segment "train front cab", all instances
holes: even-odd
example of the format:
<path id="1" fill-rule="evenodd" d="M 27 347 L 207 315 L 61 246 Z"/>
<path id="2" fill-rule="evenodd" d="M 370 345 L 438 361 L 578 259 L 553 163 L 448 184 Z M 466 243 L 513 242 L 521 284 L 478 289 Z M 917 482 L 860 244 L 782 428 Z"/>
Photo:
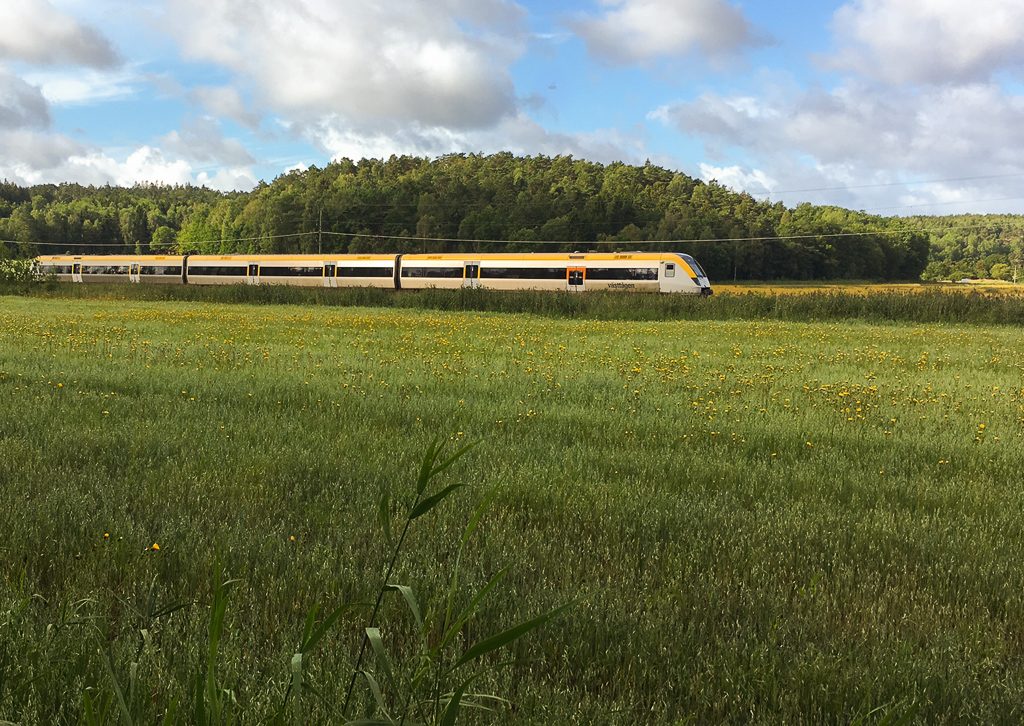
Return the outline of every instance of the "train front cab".
<path id="1" fill-rule="evenodd" d="M 661 292 L 700 294 L 706 297 L 714 293 L 705 272 L 691 255 L 684 254 L 666 255 L 661 262 L 660 287 Z"/>

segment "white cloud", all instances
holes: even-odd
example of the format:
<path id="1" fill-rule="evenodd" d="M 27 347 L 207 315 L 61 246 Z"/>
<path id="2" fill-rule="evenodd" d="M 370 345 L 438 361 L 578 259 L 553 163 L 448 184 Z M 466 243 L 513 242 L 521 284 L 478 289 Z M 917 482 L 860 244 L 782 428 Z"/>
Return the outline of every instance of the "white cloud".
<path id="1" fill-rule="evenodd" d="M 384 5 L 353 0 L 284 0 L 274 3 L 254 3 L 247 0 L 169 0 L 168 25 L 178 38 L 187 57 L 223 64 L 256 90 L 262 102 L 285 115 L 310 121 L 338 115 L 357 125 L 385 120 L 456 129 L 484 128 L 515 112 L 515 97 L 508 67 L 523 49 L 522 10 L 509 0 L 451 0 L 429 4 L 416 0 L 394 0 Z"/>
<path id="2" fill-rule="evenodd" d="M 61 12 L 48 0 L 3 0 L 2 21 L 0 25 L 0 59 L 4 58 L 40 64 L 71 64 L 102 68 L 112 67 L 118 63 L 118 56 L 108 41 L 96 30 L 80 23 L 70 16 Z"/>
<path id="3" fill-rule="evenodd" d="M 1001 69 L 1024 70 L 1024 46 L 1021 42 L 1021 31 L 1024 26 L 1024 3 L 1018 0 L 854 0 L 839 8 L 834 17 L 833 27 L 841 48 L 829 61 L 833 65 L 891 83 L 959 83 L 986 80 Z"/>
<path id="4" fill-rule="evenodd" d="M 161 150 L 148 146 L 142 146 L 132 152 L 122 161 L 100 151 L 91 151 L 85 154 L 70 156 L 59 169 L 67 180 L 83 183 L 102 184 L 107 183 L 120 186 L 130 186 L 136 183 L 179 184 L 186 184 L 192 181 L 191 169 L 186 161 L 178 159 L 167 159 Z"/>
<path id="5" fill-rule="evenodd" d="M 77 69 L 73 71 L 45 71 L 28 73 L 23 76 L 27 82 L 40 87 L 43 95 L 52 105 L 78 105 L 127 97 L 136 93 L 139 75 L 131 67 L 109 71 L 102 71 L 90 69 Z"/>
<path id="6" fill-rule="evenodd" d="M 304 127 L 292 124 L 291 131 L 302 135 L 314 142 L 333 158 L 386 158 L 392 154 L 408 154 L 426 156 L 436 156 L 448 153 L 473 152 L 492 153 L 504 151 L 520 154 L 571 155 L 599 162 L 623 161 L 641 163 L 646 155 L 643 139 L 611 129 L 572 134 L 549 132 L 523 113 L 501 120 L 493 128 L 461 131 L 444 128 L 395 125 L 359 128 L 348 125 L 341 119 L 329 119 L 315 125 Z"/>
<path id="7" fill-rule="evenodd" d="M 600 0 L 606 9 L 598 16 L 580 16 L 569 24 L 584 40 L 593 55 L 614 63 L 633 63 L 649 61 L 659 57 L 683 56 L 697 50 L 714 59 L 727 57 L 762 41 L 739 8 L 725 0 Z"/>
<path id="8" fill-rule="evenodd" d="M 226 167 L 218 170 L 212 174 L 205 172 L 199 173 L 195 180 L 197 184 L 221 191 L 249 191 L 259 183 L 249 167 Z"/>
<path id="9" fill-rule="evenodd" d="M 725 167 L 719 167 L 705 163 L 699 163 L 700 178 L 709 182 L 714 180 L 723 185 L 732 189 L 745 191 L 757 195 L 767 195 L 777 185 L 777 181 L 762 170 L 756 169 L 746 170 L 737 165 Z"/>
<path id="10" fill-rule="evenodd" d="M 63 135 L 23 128 L 3 131 L 0 135 L 0 175 L 12 181 L 21 181 L 29 178 L 37 172 L 46 172 L 57 168 L 71 156 L 84 153 L 86 148 Z M 60 177 L 50 176 L 50 181 L 60 181 Z"/>
<path id="11" fill-rule="evenodd" d="M 255 160 L 242 143 L 237 140 L 224 137 L 217 122 L 213 118 L 205 117 L 184 122 L 181 131 L 173 131 L 161 138 L 161 145 L 169 151 L 185 158 L 204 163 L 216 163 L 235 167 L 252 165 Z"/>
<path id="12" fill-rule="evenodd" d="M 773 106 L 752 110 L 727 98 L 708 93 L 695 101 L 662 108 L 659 115 L 685 132 L 763 153 L 783 150 L 805 154 L 824 163 L 856 163 L 884 169 L 896 168 L 911 171 L 928 171 L 962 175 L 965 169 L 1013 170 L 1024 165 L 1024 97 L 1008 95 L 994 84 L 931 88 L 918 91 L 889 92 L 852 83 L 831 91 L 813 90 L 799 93 Z"/>
<path id="13" fill-rule="evenodd" d="M 49 108 L 45 98 L 38 88 L 0 67 L 0 129 L 8 129 L 26 127 L 47 127 L 50 122 Z"/>
<path id="14" fill-rule="evenodd" d="M 665 105 L 648 114 L 648 118 L 679 127 L 687 133 L 710 139 L 722 139 L 733 145 L 756 145 L 760 142 L 760 125 L 778 119 L 780 110 L 772 106 L 768 101 L 747 96 L 723 96 L 708 92 L 692 102 Z"/>
<path id="15" fill-rule="evenodd" d="M 784 197 L 787 202 L 807 199 L 860 206 L 891 208 L 929 203 L 948 203 L 966 198 L 951 195 L 953 190 L 965 188 L 965 184 L 931 184 L 900 188 L 900 182 L 933 179 L 956 179 L 1010 175 L 1024 169 L 1024 96 L 1009 95 L 994 84 L 929 87 L 915 91 L 888 91 L 851 82 L 832 91 L 810 90 L 758 101 L 707 94 L 695 100 L 661 108 L 654 115 L 687 134 L 703 138 L 711 156 L 733 162 L 706 168 L 727 171 L 729 181 L 719 180 L 758 193 L 784 190 L 817 190 Z M 1018 196 L 1019 177 L 972 181 L 968 197 L 981 200 Z"/>
<path id="16" fill-rule="evenodd" d="M 144 145 L 124 153 L 87 147 L 60 134 L 23 129 L 0 133 L 0 177 L 22 185 L 69 182 L 87 185 L 106 185 L 131 186 L 138 183 L 177 184 L 198 184 L 221 190 L 248 190 L 257 184 L 251 169 L 245 166 L 227 166 L 210 171 L 197 169 L 187 160 L 170 155 L 160 148 Z"/>
<path id="17" fill-rule="evenodd" d="M 73 182 L 96 185 L 109 184 L 130 186 L 138 182 L 150 182 L 170 184 L 183 184 L 192 181 L 189 165 L 184 161 L 166 159 L 160 150 L 145 146 L 138 148 L 121 161 L 99 150 L 85 148 L 61 135 L 25 132 L 0 137 L 0 165 L 13 171 L 12 180 L 21 184 Z"/>
<path id="18" fill-rule="evenodd" d="M 793 79 L 764 73 L 758 96 L 709 92 L 687 102 L 664 105 L 648 115 L 704 142 L 706 157 L 699 172 L 724 184 L 791 203 L 803 200 L 872 209 L 884 213 L 924 213 L 1024 209 L 1018 188 L 1024 166 L 1024 97 L 999 80 L 1024 69 L 1024 47 L 1017 38 L 1024 23 L 1024 4 L 1017 0 L 979 0 L 966 4 L 957 0 L 848 0 L 833 16 L 835 49 L 823 58 L 829 68 L 843 70 L 847 75 L 832 88 L 798 86 Z"/>
<path id="19" fill-rule="evenodd" d="M 240 93 L 236 88 L 229 86 L 202 86 L 192 89 L 190 94 L 192 98 L 216 116 L 231 119 L 249 128 L 254 129 L 258 128 L 261 120 L 260 114 L 250 109 Z"/>

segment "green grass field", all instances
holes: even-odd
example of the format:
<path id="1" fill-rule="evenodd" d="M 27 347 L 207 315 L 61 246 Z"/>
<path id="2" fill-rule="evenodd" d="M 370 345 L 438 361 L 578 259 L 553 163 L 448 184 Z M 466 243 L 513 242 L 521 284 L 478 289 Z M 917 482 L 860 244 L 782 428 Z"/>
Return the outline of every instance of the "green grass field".
<path id="1" fill-rule="evenodd" d="M 1024 336 L 1018 326 L 758 320 L 609 321 L 504 313 L 0 296 L 0 719 L 27 724 L 120 719 L 115 681 L 135 722 L 190 721 L 207 650 L 214 572 L 240 580 L 229 597 L 216 666 L 218 687 L 231 690 L 224 716 L 255 724 L 275 717 L 289 683 L 289 665 L 310 608 L 371 599 L 388 553 L 374 516 L 382 490 L 407 499 L 422 454 L 434 436 L 481 443 L 444 477 L 471 485 L 415 526 L 394 579 L 434 604 L 444 591 L 461 530 L 485 491 L 498 490 L 462 562 L 468 592 L 506 565 L 511 571 L 469 627 L 468 638 L 488 633 L 575 599 L 566 614 L 497 656 L 480 686 L 512 701 L 484 723 L 879 722 L 911 714 L 924 721 L 1018 723 L 1024 711 Z M 344 615 L 314 657 L 310 674 L 324 699 L 307 698 L 306 723 L 337 723 L 366 613 Z M 414 630 L 401 602 L 389 601 L 380 628 L 394 654 L 410 653 Z M 160 605 L 178 600 L 190 605 L 154 619 Z"/>

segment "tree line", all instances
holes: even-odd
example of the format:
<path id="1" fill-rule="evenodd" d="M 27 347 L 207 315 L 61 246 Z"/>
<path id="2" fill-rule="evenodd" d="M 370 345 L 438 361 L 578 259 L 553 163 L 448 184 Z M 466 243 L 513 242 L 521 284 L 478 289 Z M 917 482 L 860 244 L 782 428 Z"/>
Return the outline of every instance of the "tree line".
<path id="1" fill-rule="evenodd" d="M 930 252 L 928 264 L 922 274 L 923 279 L 940 279 L 987 278 L 1016 281 L 1024 279 L 1024 216 L 1003 214 L 975 215 L 966 214 L 940 217 L 915 217 L 907 219 L 908 223 L 930 228 Z"/>
<path id="2" fill-rule="evenodd" d="M 457 154 L 431 159 L 407 156 L 337 162 L 287 173 L 246 193 L 223 193 L 191 186 L 86 187 L 74 184 L 23 186 L 0 182 L 0 239 L 10 240 L 8 254 L 195 252 L 201 253 L 535 251 L 652 249 L 691 252 L 715 279 L 916 279 L 922 276 L 977 276 L 1000 264 L 1013 265 L 1015 230 L 1024 230 L 1023 219 L 982 217 L 983 223 L 957 222 L 958 218 L 891 218 L 830 206 L 803 204 L 791 208 L 654 165 L 600 164 L 568 157 L 498 155 Z"/>

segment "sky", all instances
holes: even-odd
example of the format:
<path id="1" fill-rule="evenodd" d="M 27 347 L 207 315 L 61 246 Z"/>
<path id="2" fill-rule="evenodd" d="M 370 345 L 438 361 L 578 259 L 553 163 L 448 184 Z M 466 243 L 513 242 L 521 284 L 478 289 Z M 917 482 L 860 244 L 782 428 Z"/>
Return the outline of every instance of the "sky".
<path id="1" fill-rule="evenodd" d="M 774 201 L 840 205 L 886 215 L 1024 212 L 1024 1 L 1014 0 L 518 0 L 0 0 L 0 178 L 22 184 L 73 182 L 86 184 L 189 183 L 242 191 L 294 169 L 323 166 L 333 159 L 462 153 L 568 154 L 597 162 L 653 163 Z"/>

